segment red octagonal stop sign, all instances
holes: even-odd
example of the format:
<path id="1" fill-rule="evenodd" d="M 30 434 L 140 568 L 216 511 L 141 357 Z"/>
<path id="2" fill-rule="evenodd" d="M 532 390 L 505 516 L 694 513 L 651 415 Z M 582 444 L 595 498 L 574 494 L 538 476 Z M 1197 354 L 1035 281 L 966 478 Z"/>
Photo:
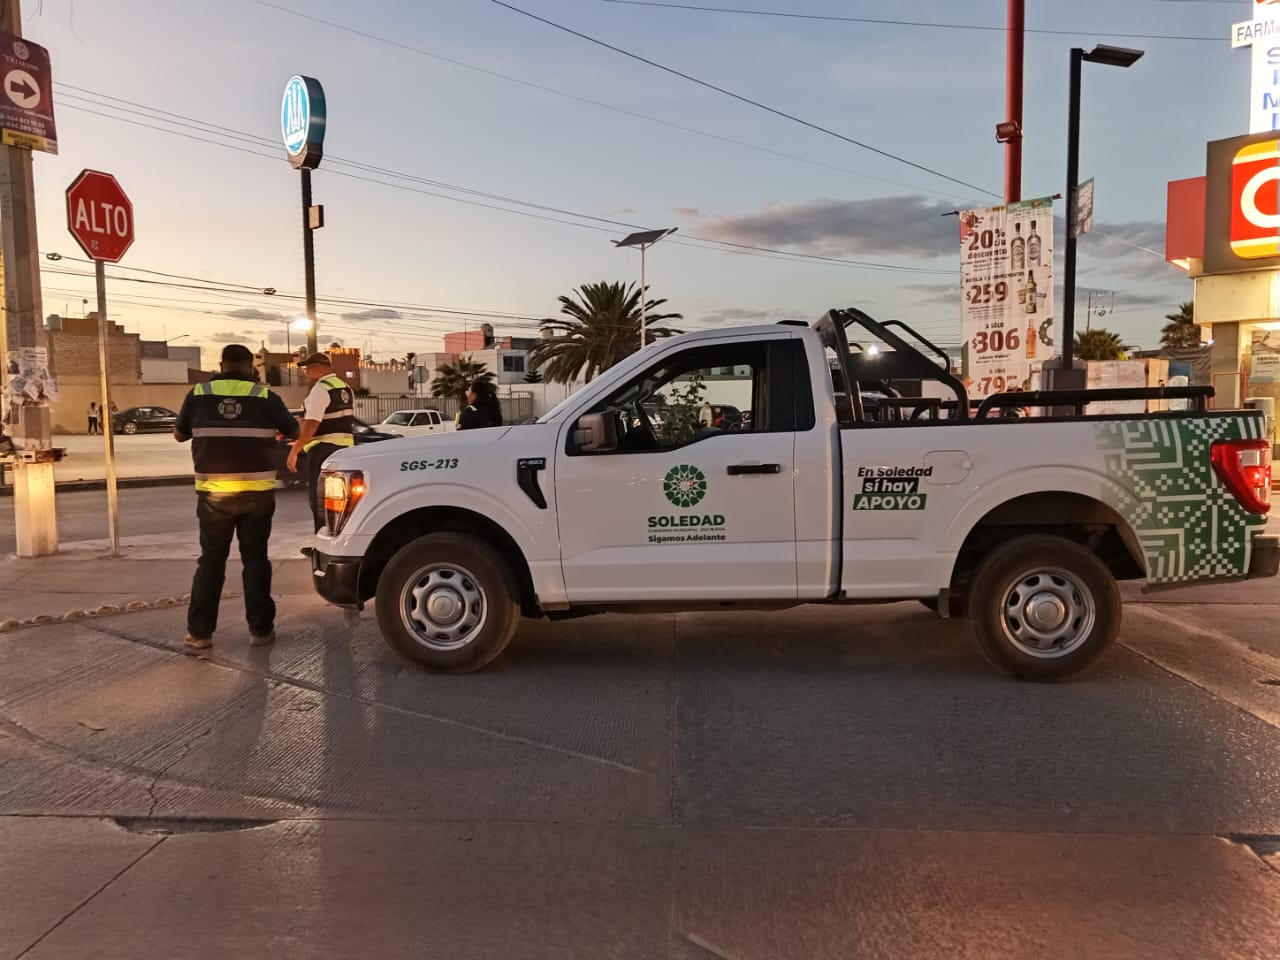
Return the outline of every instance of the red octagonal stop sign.
<path id="1" fill-rule="evenodd" d="M 113 175 L 85 169 L 66 190 L 68 228 L 86 254 L 92 259 L 115 263 L 121 259 L 134 240 L 133 208 L 131 203 Z"/>

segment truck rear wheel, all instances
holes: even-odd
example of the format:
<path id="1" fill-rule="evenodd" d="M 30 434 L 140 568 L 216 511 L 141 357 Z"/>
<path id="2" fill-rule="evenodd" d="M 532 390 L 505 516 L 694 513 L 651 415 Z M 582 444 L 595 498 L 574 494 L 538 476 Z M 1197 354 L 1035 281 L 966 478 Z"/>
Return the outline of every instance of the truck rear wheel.
<path id="1" fill-rule="evenodd" d="M 380 575 L 375 602 L 376 617 L 384 637 L 397 652 L 416 663 L 444 672 L 470 672 L 486 666 L 503 652 L 516 630 L 520 613 L 515 580 L 505 559 L 487 543 L 466 534 L 436 532 L 413 541 L 396 553 Z"/>
<path id="2" fill-rule="evenodd" d="M 996 548 L 983 560 L 972 579 L 969 600 L 970 622 L 980 650 L 991 663 L 1016 678 L 1031 681 L 1053 681 L 1076 674 L 1091 665 L 1115 639 L 1119 630 L 1122 606 L 1118 587 L 1112 573 L 1095 554 L 1069 539 L 1051 536 L 1024 536 Z"/>

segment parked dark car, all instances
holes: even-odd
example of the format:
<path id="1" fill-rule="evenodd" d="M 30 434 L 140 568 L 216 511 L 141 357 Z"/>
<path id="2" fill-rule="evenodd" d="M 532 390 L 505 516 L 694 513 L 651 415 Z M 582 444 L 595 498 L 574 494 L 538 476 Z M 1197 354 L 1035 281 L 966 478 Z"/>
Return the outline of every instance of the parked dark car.
<path id="1" fill-rule="evenodd" d="M 179 416 L 176 412 L 164 407 L 133 407 L 121 411 L 113 415 L 112 420 L 113 432 L 133 435 L 142 432 L 173 431 Z"/>
<path id="2" fill-rule="evenodd" d="M 283 482 L 286 487 L 306 486 L 306 452 L 299 455 L 296 474 L 287 469 L 287 458 L 293 443 L 278 434 L 277 438 L 279 449 L 279 461 L 277 469 L 277 479 Z M 399 435 L 382 432 L 357 418 L 354 423 L 353 432 L 354 440 L 357 445 L 373 442 L 402 439 Z M 300 422 L 304 414 L 300 410 L 291 411 Z"/>

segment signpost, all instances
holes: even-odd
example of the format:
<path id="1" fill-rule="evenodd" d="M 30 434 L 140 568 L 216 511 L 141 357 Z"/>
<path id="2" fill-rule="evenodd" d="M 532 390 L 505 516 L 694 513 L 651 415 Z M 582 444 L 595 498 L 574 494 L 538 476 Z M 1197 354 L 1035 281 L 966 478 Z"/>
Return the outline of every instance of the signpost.
<path id="1" fill-rule="evenodd" d="M 327 118 L 326 102 L 322 86 L 313 78 L 298 75 L 291 78 L 286 85 L 281 106 L 281 134 L 289 161 L 301 174 L 306 311 L 310 324 L 307 343 L 308 355 L 317 352 L 316 300 L 313 232 L 323 226 L 323 207 L 312 203 L 311 171 L 321 163 Z"/>
<path id="2" fill-rule="evenodd" d="M 0 110 L 0 137 L 4 144 L 57 154 L 57 140 L 54 120 L 50 58 L 47 50 L 38 44 L 7 34 L 0 34 Z"/>
<path id="3" fill-rule="evenodd" d="M 1070 206 L 1070 235 L 1076 239 L 1091 232 L 1093 228 L 1094 216 L 1094 178 L 1090 179 L 1078 185 Z"/>
<path id="4" fill-rule="evenodd" d="M 134 240 L 134 220 L 132 204 L 113 175 L 85 169 L 66 190 L 68 229 L 84 251 L 95 263 L 101 380 L 101 417 L 105 424 L 103 432 L 105 447 L 109 524 L 113 558 L 119 556 L 119 525 L 117 486 L 109 380 L 108 323 L 105 290 L 105 262 L 119 262 Z"/>

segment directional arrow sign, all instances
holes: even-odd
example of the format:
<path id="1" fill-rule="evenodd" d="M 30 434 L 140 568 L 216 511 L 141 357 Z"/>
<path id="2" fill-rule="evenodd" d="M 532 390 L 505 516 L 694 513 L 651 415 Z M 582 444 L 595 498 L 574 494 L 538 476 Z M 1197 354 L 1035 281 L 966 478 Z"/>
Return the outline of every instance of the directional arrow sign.
<path id="1" fill-rule="evenodd" d="M 28 40 L 0 33 L 0 113 L 0 142 L 19 147 L 56 153 L 57 147 L 53 110 L 52 81 L 48 50 Z"/>
<path id="2" fill-rule="evenodd" d="M 34 78 L 24 70 L 12 70 L 6 75 L 4 83 L 5 93 L 15 104 L 25 109 L 35 109 L 40 103 L 40 90 Z"/>

